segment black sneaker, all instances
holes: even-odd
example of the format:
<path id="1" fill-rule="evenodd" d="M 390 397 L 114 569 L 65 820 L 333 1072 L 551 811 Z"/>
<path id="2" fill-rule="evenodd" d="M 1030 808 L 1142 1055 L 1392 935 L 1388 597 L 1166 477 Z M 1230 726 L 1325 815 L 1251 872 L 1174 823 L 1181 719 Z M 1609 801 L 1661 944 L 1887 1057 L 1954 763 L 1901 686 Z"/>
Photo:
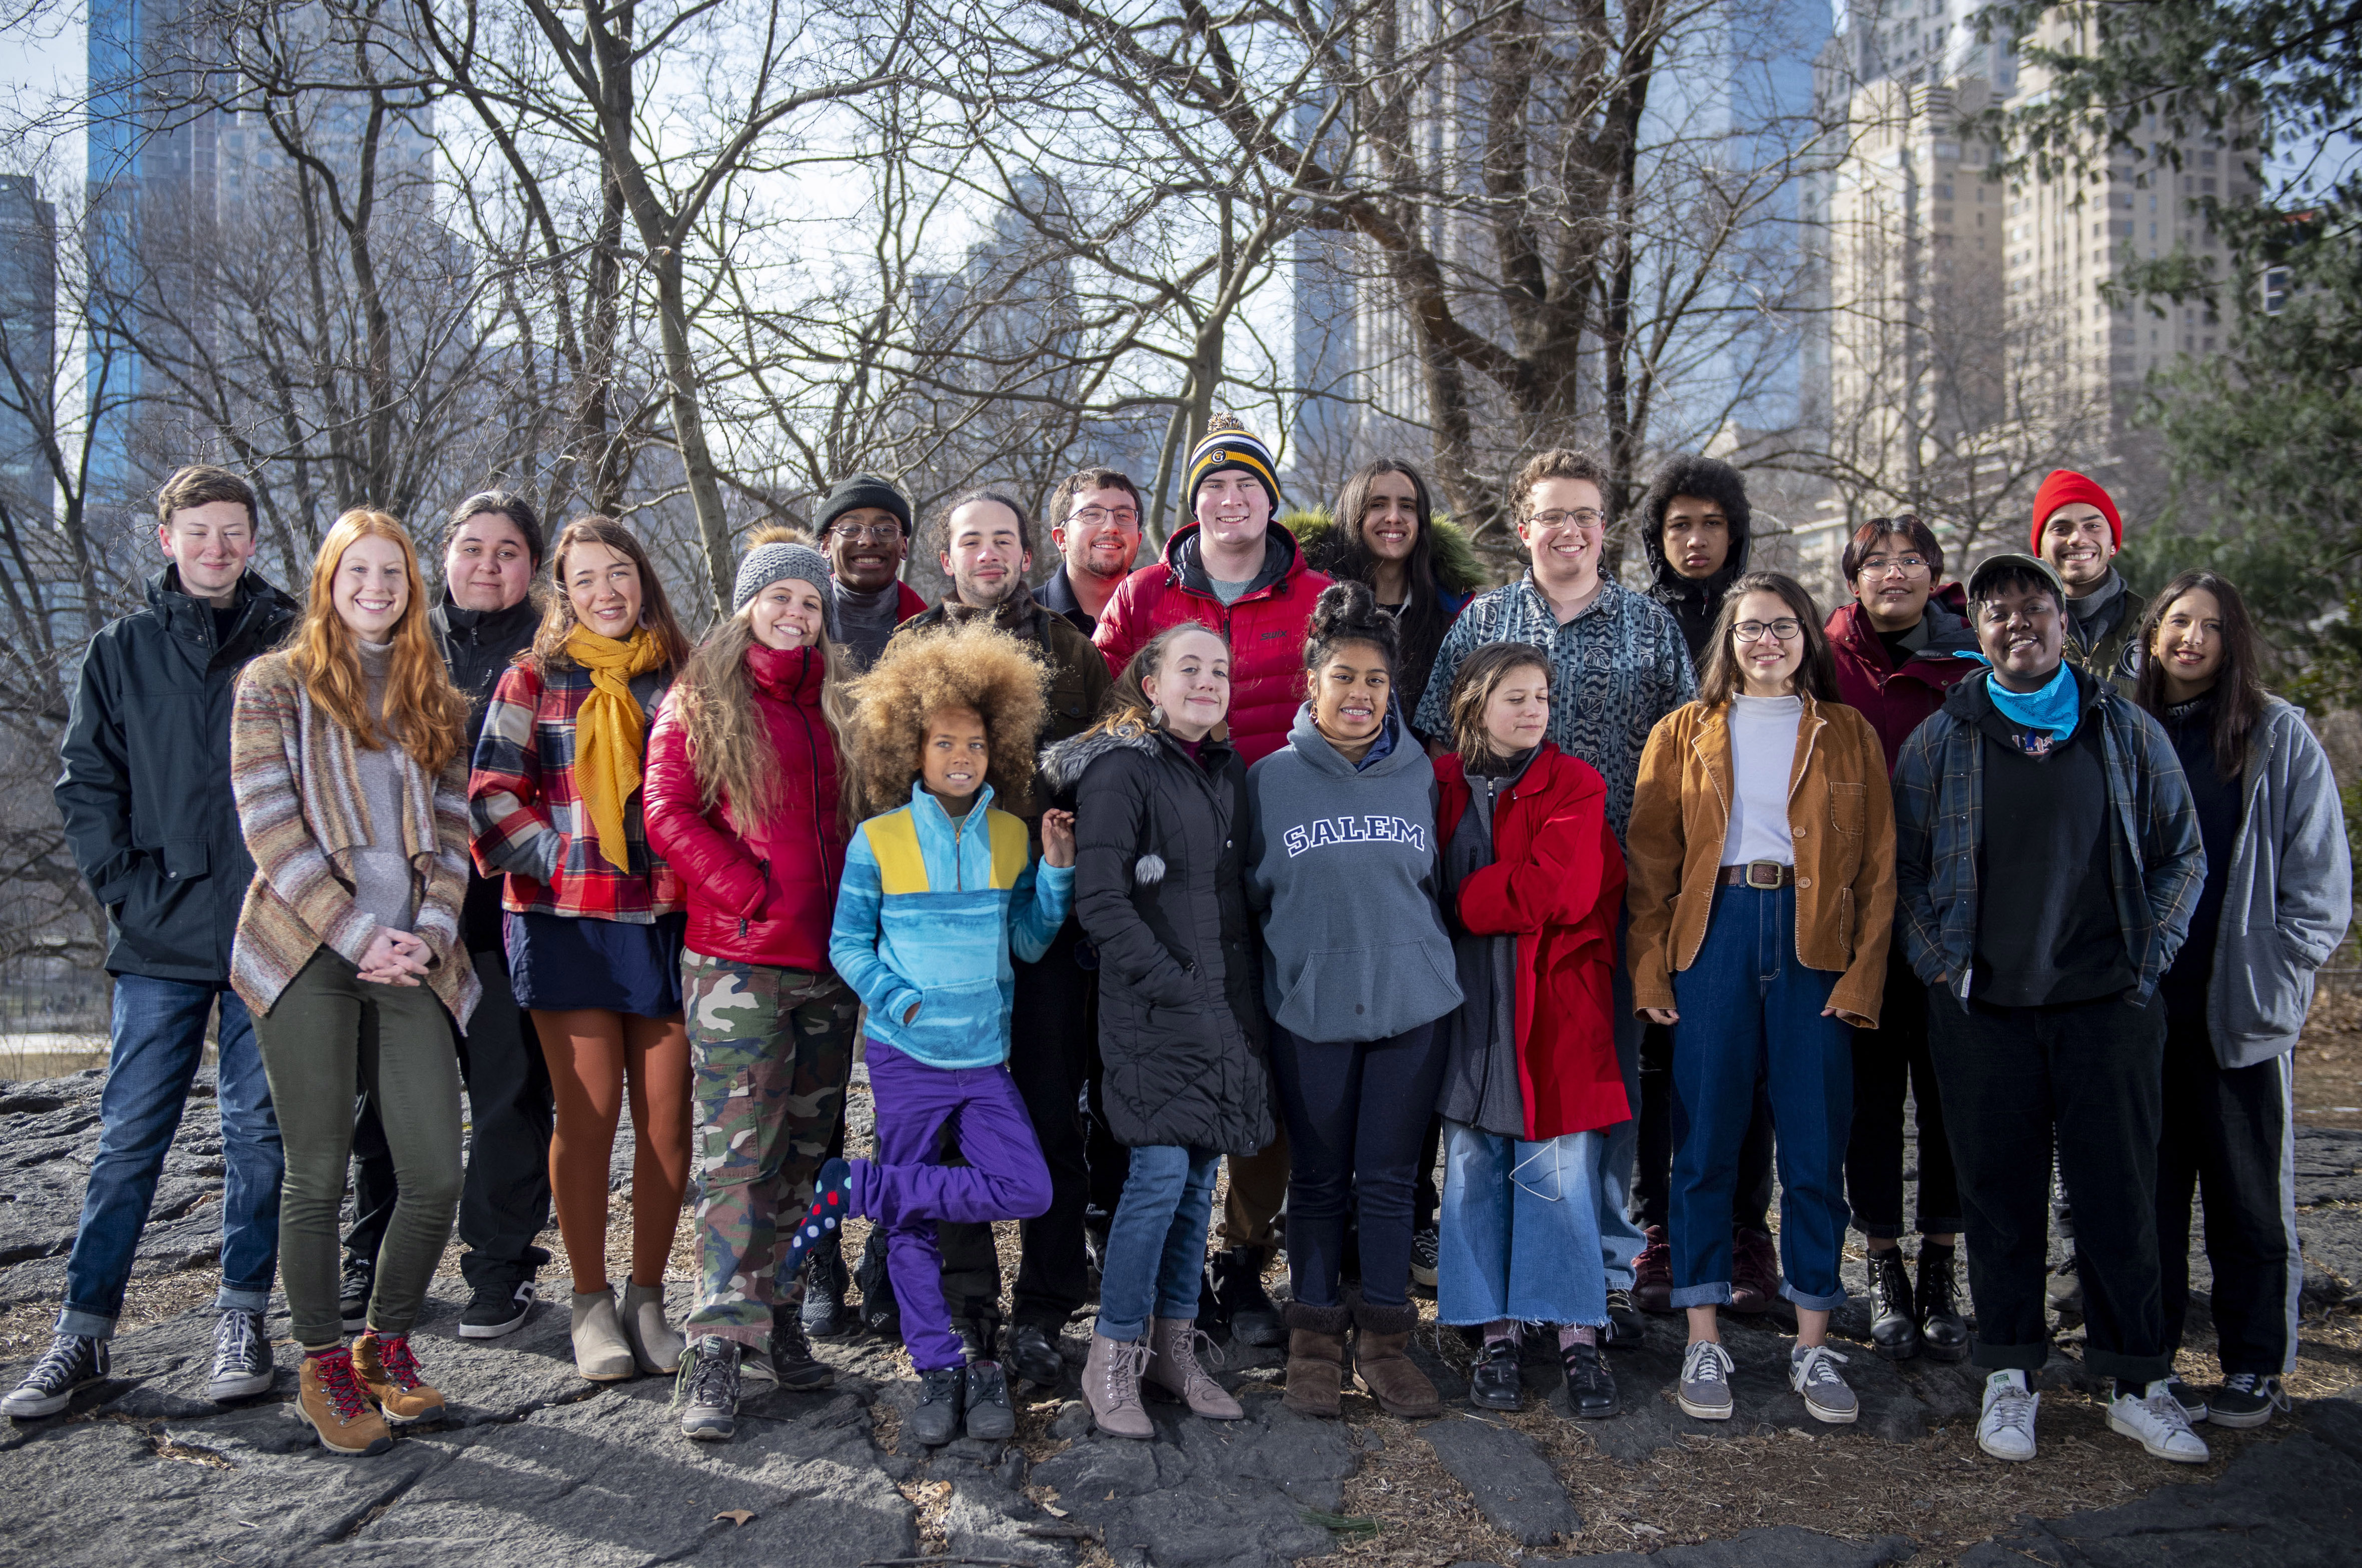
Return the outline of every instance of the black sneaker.
<path id="1" fill-rule="evenodd" d="M 862 1291 L 857 1320 L 861 1328 L 890 1343 L 900 1342 L 900 1312 L 888 1265 L 884 1227 L 874 1227 L 852 1281 Z"/>
<path id="2" fill-rule="evenodd" d="M 0 1400 L 0 1413 L 19 1420 L 54 1415 L 66 1408 L 75 1392 L 107 1377 L 110 1367 L 109 1342 L 93 1336 L 58 1333 L 17 1389 Z"/>
<path id="3" fill-rule="evenodd" d="M 1015 1436 L 1016 1420 L 1008 1392 L 1006 1375 L 999 1364 L 991 1361 L 975 1361 L 966 1365 L 965 1375 L 964 1412 L 966 1436 L 988 1441 L 1005 1441 Z"/>
<path id="4" fill-rule="evenodd" d="M 1285 1343 L 1288 1334 L 1280 1313 L 1264 1290 L 1261 1280 L 1264 1260 L 1260 1248 L 1242 1246 L 1216 1253 L 1212 1264 L 1212 1289 L 1232 1335 L 1253 1346 L 1269 1347 Z"/>
<path id="5" fill-rule="evenodd" d="M 1065 1378 L 1065 1365 L 1055 1337 L 1039 1324 L 1020 1322 L 1010 1331 L 1007 1363 L 1020 1378 L 1046 1389 L 1058 1386 Z"/>
<path id="6" fill-rule="evenodd" d="M 799 1313 L 803 1331 L 811 1338 L 828 1340 L 851 1336 L 858 1331 L 859 1322 L 845 1304 L 849 1279 L 841 1244 L 841 1232 L 831 1232 L 812 1246 L 804 1276 L 804 1293 Z"/>
<path id="7" fill-rule="evenodd" d="M 216 1332 L 215 1354 L 205 1396 L 216 1402 L 249 1397 L 270 1391 L 276 1373 L 271 1350 L 262 1314 L 229 1308 L 220 1312 Z"/>
<path id="8" fill-rule="evenodd" d="M 1522 1407 L 1519 1342 L 1513 1339 L 1500 1339 L 1485 1343 L 1482 1355 L 1470 1373 L 1470 1403 L 1477 1408 L 1516 1411 Z"/>
<path id="9" fill-rule="evenodd" d="M 1622 1288 L 1611 1288 L 1606 1293 L 1609 1320 L 1607 1331 L 1602 1334 L 1602 1342 L 1637 1345 L 1643 1340 L 1646 1331 L 1645 1320 L 1634 1303 L 1630 1290 Z"/>
<path id="10" fill-rule="evenodd" d="M 681 1423 L 684 1435 L 697 1441 L 727 1441 L 734 1434 L 734 1419 L 740 1394 L 739 1347 L 735 1342 L 708 1335 L 696 1340 L 691 1353 L 683 1354 L 677 1375 L 675 1403 L 684 1406 Z"/>
<path id="11" fill-rule="evenodd" d="M 2177 1375 L 2167 1379 L 2167 1391 L 2180 1408 L 2185 1419 L 2192 1426 L 2209 1421 L 2211 1413 L 2209 1399 L 2205 1394 L 2187 1384 Z"/>
<path id="12" fill-rule="evenodd" d="M 1429 1227 L 1416 1231 L 1412 1243 L 1410 1276 L 1414 1283 L 1431 1289 L 1437 1287 L 1439 1281 L 1440 1233 L 1437 1228 Z"/>
<path id="13" fill-rule="evenodd" d="M 491 1281 L 476 1287 L 459 1318 L 458 1337 L 469 1339 L 493 1339 L 511 1333 L 524 1324 L 538 1298 L 535 1282 L 526 1280 L 509 1285 Z"/>
<path id="14" fill-rule="evenodd" d="M 2278 1376 L 2254 1374 L 2230 1374 L 2208 1400 L 2210 1423 L 2237 1430 L 2266 1425 L 2276 1411 L 2288 1411 L 2292 1406 Z"/>
<path id="15" fill-rule="evenodd" d="M 906 1430 L 915 1442 L 932 1447 L 948 1442 L 959 1432 L 964 1403 L 964 1367 L 955 1366 L 930 1370 L 921 1374 L 918 1402 L 906 1419 Z"/>
<path id="16" fill-rule="evenodd" d="M 834 1369 L 815 1358 L 799 1318 L 784 1314 L 775 1314 L 768 1346 L 768 1358 L 776 1385 L 784 1389 L 809 1391 L 832 1387 L 834 1380 Z"/>
<path id="17" fill-rule="evenodd" d="M 359 1332 L 367 1328 L 367 1307 L 373 1289 L 374 1278 L 374 1263 L 348 1256 L 344 1261 L 339 1293 L 339 1310 L 342 1329 L 348 1333 Z"/>
<path id="18" fill-rule="evenodd" d="M 1568 1397 L 1577 1419 L 1610 1419 L 1620 1411 L 1620 1398 L 1613 1375 L 1598 1346 L 1578 1342 L 1562 1349 L 1561 1357 Z"/>

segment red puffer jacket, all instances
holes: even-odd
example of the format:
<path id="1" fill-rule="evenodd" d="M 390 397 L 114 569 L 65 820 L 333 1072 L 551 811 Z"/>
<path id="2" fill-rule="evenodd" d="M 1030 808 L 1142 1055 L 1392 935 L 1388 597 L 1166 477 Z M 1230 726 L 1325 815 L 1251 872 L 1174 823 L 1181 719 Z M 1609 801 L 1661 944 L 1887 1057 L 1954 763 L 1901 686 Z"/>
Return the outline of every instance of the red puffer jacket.
<path id="1" fill-rule="evenodd" d="M 1229 742 L 1248 766 L 1282 747 L 1305 696 L 1303 647 L 1313 602 L 1332 580 L 1308 568 L 1291 534 L 1275 523 L 1267 536 L 1286 548 L 1285 564 L 1268 561 L 1258 584 L 1227 608 L 1214 594 L 1199 558 L 1197 524 L 1191 523 L 1170 536 L 1161 563 L 1139 569 L 1118 586 L 1092 635 L 1118 679 L 1132 656 L 1164 629 L 1190 619 L 1227 635 L 1232 654 Z"/>
<path id="2" fill-rule="evenodd" d="M 703 956 L 827 973 L 830 931 L 845 856 L 846 835 L 840 818 L 836 755 L 822 712 L 822 663 L 812 649 L 778 650 L 757 645 L 746 652 L 746 668 L 777 762 L 779 806 L 767 822 L 740 823 L 725 798 L 707 813 L 673 697 L 668 697 L 652 732 L 644 790 L 648 836 L 686 884 L 690 917 L 686 945 Z"/>
<path id="3" fill-rule="evenodd" d="M 1457 915 L 1465 931 L 1481 935 L 1514 935 L 1517 941 L 1516 1054 L 1529 1141 L 1536 1142 L 1617 1124 L 1632 1117 L 1615 1048 L 1611 996 L 1616 933 L 1626 882 L 1625 862 L 1606 817 L 1606 786 L 1595 768 L 1544 741 L 1523 776 L 1494 810 L 1494 863 L 1470 875 L 1457 891 Z M 1438 848 L 1449 845 L 1472 797 L 1460 757 L 1447 753 L 1433 764 L 1439 789 Z"/>
<path id="4" fill-rule="evenodd" d="M 1978 650 L 1977 639 L 1965 618 L 1965 589 L 1958 582 L 1936 590 L 1922 612 L 1928 635 L 1898 668 L 1890 664 L 1887 652 L 1859 601 L 1839 604 L 1826 624 L 1841 701 L 1867 717 L 1881 737 L 1890 775 L 1908 736 L 1942 705 L 1948 688 L 1983 666 L 1970 656 Z"/>

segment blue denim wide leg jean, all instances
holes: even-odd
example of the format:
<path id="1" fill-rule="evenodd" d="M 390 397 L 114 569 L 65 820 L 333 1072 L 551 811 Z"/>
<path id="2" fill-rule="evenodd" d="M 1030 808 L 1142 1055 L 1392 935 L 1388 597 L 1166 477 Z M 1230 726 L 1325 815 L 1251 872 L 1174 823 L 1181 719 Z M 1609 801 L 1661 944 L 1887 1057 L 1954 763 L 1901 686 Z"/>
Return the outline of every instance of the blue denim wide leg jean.
<path id="1" fill-rule="evenodd" d="M 1725 1304 L 1731 1300 L 1732 1192 L 1760 1073 L 1770 1096 L 1782 1189 L 1783 1294 L 1802 1309 L 1832 1309 L 1848 1298 L 1839 1270 L 1849 1214 L 1842 1176 L 1851 1122 L 1853 1028 L 1838 1018 L 1822 1016 L 1837 976 L 1805 967 L 1796 957 L 1794 889 L 1717 886 L 1706 934 L 1691 966 L 1672 976 L 1679 1022 L 1674 1027 L 1674 1157 L 1671 1209 L 1674 1308 Z"/>
<path id="2" fill-rule="evenodd" d="M 1446 1171 L 1440 1231 L 1438 1300 L 1440 1321 L 1455 1326 L 1481 1325 L 1502 1320 L 1600 1327 L 1606 1323 L 1606 1280 L 1599 1238 L 1597 1169 L 1606 1131 L 1589 1131 L 1535 1143 L 1505 1137 L 1456 1122 L 1445 1123 Z"/>
<path id="3" fill-rule="evenodd" d="M 1221 1156 L 1218 1152 L 1176 1145 L 1145 1145 L 1131 1149 L 1128 1174 L 1105 1247 L 1097 1334 L 1114 1341 L 1135 1341 L 1146 1336 L 1150 1317 L 1191 1320 L 1197 1316 L 1213 1192 Z"/>
<path id="4" fill-rule="evenodd" d="M 207 1019 L 218 1000 L 218 1101 L 226 1169 L 219 1307 L 264 1311 L 276 1271 L 283 1150 L 248 1009 L 227 988 L 123 975 L 115 980 L 109 1069 L 101 1101 L 103 1129 L 69 1265 L 59 1332 L 111 1337 L 165 1161 L 203 1055 Z"/>

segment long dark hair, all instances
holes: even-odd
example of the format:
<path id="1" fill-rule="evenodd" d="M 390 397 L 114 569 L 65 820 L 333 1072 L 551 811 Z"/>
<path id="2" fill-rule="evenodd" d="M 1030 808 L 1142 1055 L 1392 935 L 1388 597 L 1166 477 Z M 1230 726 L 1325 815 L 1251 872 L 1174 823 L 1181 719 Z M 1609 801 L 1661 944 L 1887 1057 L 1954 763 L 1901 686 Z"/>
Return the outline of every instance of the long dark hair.
<path id="1" fill-rule="evenodd" d="M 1749 571 L 1731 582 L 1709 635 L 1705 669 L 1699 682 L 1699 700 L 1710 705 L 1726 705 L 1745 689 L 1732 647 L 1740 602 L 1749 592 L 1769 592 L 1782 599 L 1800 624 L 1805 643 L 1804 657 L 1794 678 L 1796 691 L 1818 701 L 1839 702 L 1832 655 L 1823 630 L 1821 613 L 1808 591 L 1793 577 L 1774 571 Z"/>
<path id="2" fill-rule="evenodd" d="M 1334 541 L 1326 569 L 1334 578 L 1348 578 L 1375 588 L 1378 559 L 1367 546 L 1362 528 L 1375 479 L 1387 474 L 1401 474 L 1412 483 L 1417 524 L 1412 550 L 1405 564 L 1407 597 L 1398 614 L 1405 647 L 1422 647 L 1440 639 L 1450 621 L 1442 606 L 1433 539 L 1434 527 L 1430 492 L 1418 469 L 1403 459 L 1386 457 L 1365 463 L 1349 477 L 1337 497 L 1334 514 Z"/>
<path id="3" fill-rule="evenodd" d="M 2177 600 L 2197 590 L 2213 595 L 2221 611 L 2224 659 L 2214 681 L 2212 740 L 2218 772 L 2227 780 L 2243 774 L 2249 737 L 2263 717 L 2265 692 L 2259 675 L 2258 644 L 2252 621 L 2237 588 L 2212 570 L 2191 569 L 2176 576 L 2151 601 L 2137 635 L 2142 664 L 2136 689 L 2137 705 L 2161 720 L 2166 711 L 2163 663 L 2154 656 L 2154 641 L 2167 613 Z"/>

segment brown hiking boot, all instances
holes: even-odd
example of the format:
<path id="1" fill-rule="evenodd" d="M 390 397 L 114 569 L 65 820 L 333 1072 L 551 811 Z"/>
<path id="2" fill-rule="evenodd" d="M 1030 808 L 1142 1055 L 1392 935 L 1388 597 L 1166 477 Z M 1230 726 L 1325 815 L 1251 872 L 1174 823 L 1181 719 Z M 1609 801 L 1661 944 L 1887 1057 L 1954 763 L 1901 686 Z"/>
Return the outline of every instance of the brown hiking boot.
<path id="1" fill-rule="evenodd" d="M 350 1351 L 355 1377 L 368 1397 L 376 1403 L 390 1425 L 400 1426 L 440 1419 L 446 1411 L 442 1394 L 423 1380 L 418 1363 L 410 1347 L 408 1334 L 382 1335 L 372 1329 L 356 1341 Z"/>
<path id="2" fill-rule="evenodd" d="M 297 1406 L 299 1415 L 312 1426 L 329 1453 L 344 1455 L 374 1455 L 391 1448 L 393 1439 L 384 1420 L 364 1396 L 357 1381 L 350 1352 L 340 1346 L 332 1352 L 304 1354 L 302 1359 Z"/>
<path id="3" fill-rule="evenodd" d="M 1081 1381 L 1082 1392 L 1098 1430 L 1116 1436 L 1142 1440 L 1153 1437 L 1154 1426 L 1142 1404 L 1140 1378 L 1151 1354 L 1146 1342 L 1115 1341 L 1094 1331 Z"/>
<path id="4" fill-rule="evenodd" d="M 1354 1305 L 1354 1368 L 1360 1381 L 1387 1414 L 1403 1418 L 1424 1418 L 1440 1415 L 1441 1402 L 1433 1384 L 1406 1355 L 1410 1335 L 1418 1320 L 1416 1308 L 1407 1304 L 1394 1307 L 1379 1306 L 1363 1301 Z"/>
<path id="5" fill-rule="evenodd" d="M 1284 1405 L 1297 1413 L 1333 1418 L 1340 1413 L 1341 1390 L 1346 1372 L 1346 1333 L 1352 1323 L 1352 1310 L 1344 1306 L 1319 1307 L 1298 1301 L 1286 1307 L 1289 1336 Z"/>
<path id="6" fill-rule="evenodd" d="M 1198 1342 L 1205 1337 L 1195 1329 L 1195 1319 L 1152 1318 L 1149 1342 L 1151 1356 L 1145 1375 L 1147 1383 L 1183 1400 L 1194 1415 L 1208 1419 L 1227 1420 L 1242 1419 L 1244 1412 L 1235 1398 L 1220 1386 L 1205 1369 L 1198 1355 Z"/>

